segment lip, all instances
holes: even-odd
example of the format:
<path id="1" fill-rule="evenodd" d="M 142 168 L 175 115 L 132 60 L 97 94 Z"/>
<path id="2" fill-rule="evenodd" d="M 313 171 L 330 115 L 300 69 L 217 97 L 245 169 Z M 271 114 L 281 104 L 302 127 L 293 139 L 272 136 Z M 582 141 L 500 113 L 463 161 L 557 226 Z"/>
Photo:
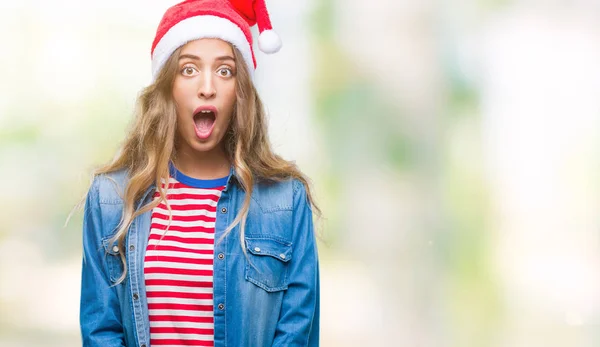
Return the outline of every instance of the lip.
<path id="1" fill-rule="evenodd" d="M 204 106 L 200 106 L 195 109 L 193 114 L 194 116 L 203 111 L 210 111 L 214 113 L 215 119 L 216 119 L 218 115 L 218 111 L 216 107 L 211 105 L 202 105 Z"/>
<path id="2" fill-rule="evenodd" d="M 215 119 L 211 127 L 208 131 L 209 132 L 202 132 L 197 128 L 195 124 L 194 123 L 194 128 L 197 138 L 201 140 L 202 141 L 207 140 L 211 135 L 213 131 L 215 126 L 218 113 L 217 109 L 215 106 L 209 105 L 204 105 L 196 108 L 193 115 L 195 118 L 195 116 L 203 111 L 210 111 L 214 114 Z"/>

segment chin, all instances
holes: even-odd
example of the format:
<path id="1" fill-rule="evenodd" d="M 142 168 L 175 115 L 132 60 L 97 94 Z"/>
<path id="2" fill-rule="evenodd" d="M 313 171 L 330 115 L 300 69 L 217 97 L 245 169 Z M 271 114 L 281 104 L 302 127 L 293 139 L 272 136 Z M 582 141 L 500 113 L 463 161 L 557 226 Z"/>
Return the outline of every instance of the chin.
<path id="1" fill-rule="evenodd" d="M 219 142 L 217 138 L 213 138 L 212 135 L 209 139 L 201 140 L 196 137 L 194 137 L 191 142 L 190 140 L 188 143 L 193 150 L 197 152 L 208 152 L 212 151 L 216 149 Z"/>
<path id="2" fill-rule="evenodd" d="M 195 142 L 191 147 L 194 151 L 199 152 L 209 152 L 215 149 L 216 145 L 212 142 L 214 141 L 209 141 L 202 143 L 197 142 L 199 141 L 195 141 Z"/>

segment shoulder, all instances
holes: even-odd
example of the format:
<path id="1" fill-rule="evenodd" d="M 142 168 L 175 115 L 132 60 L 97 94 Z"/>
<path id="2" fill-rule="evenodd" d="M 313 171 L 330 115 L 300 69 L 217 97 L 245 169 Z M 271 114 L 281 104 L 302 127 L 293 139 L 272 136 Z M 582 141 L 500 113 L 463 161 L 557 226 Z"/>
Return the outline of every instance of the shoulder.
<path id="1" fill-rule="evenodd" d="M 304 234 L 305 228 L 298 224 L 311 216 L 311 210 L 308 202 L 306 190 L 304 185 L 299 179 L 288 179 L 280 181 L 261 181 L 254 184 L 247 223 L 246 235 L 250 237 L 259 237 L 275 239 L 281 242 L 292 244 L 296 240 Z"/>
<path id="2" fill-rule="evenodd" d="M 282 210 L 292 211 L 297 205 L 299 200 L 306 201 L 306 190 L 304 185 L 299 179 L 287 179 L 280 181 L 269 181 L 263 180 L 256 182 L 253 188 L 252 198 L 259 206 L 263 212 L 284 211 Z"/>
<path id="3" fill-rule="evenodd" d="M 90 190 L 90 192 L 96 195 L 99 203 L 104 204 L 120 204 L 124 200 L 122 199 L 128 179 L 128 174 L 126 168 L 113 172 L 95 175 Z"/>
<path id="4" fill-rule="evenodd" d="M 89 189 L 84 212 L 84 228 L 86 237 L 91 237 L 99 245 L 106 240 L 114 235 L 117 230 L 120 223 L 123 209 L 123 200 L 122 198 L 125 185 L 128 176 L 125 170 L 121 170 L 113 172 L 95 175 Z"/>

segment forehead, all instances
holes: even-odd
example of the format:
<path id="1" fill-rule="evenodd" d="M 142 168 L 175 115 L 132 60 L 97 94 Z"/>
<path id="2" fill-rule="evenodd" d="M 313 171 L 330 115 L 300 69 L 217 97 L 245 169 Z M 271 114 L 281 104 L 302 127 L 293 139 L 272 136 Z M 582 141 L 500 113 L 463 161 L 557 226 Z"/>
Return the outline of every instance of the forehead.
<path id="1" fill-rule="evenodd" d="M 180 55 L 188 54 L 197 56 L 204 60 L 205 59 L 211 59 L 228 55 L 233 57 L 233 50 L 230 43 L 227 42 L 220 39 L 212 38 L 204 38 L 188 42 L 188 43 L 183 46 Z"/>

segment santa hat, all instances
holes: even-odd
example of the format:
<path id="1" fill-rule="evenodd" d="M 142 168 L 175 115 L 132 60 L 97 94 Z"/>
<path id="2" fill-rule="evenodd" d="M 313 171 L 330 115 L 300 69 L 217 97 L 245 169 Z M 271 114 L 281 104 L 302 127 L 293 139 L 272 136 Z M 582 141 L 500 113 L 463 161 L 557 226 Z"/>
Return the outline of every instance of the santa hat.
<path id="1" fill-rule="evenodd" d="M 174 51 L 188 42 L 202 38 L 218 38 L 230 43 L 240 51 L 252 77 L 257 64 L 252 47 L 253 41 L 250 27 L 257 24 L 259 31 L 258 45 L 261 51 L 270 54 L 279 51 L 282 44 L 278 35 L 273 31 L 264 0 L 187 0 L 173 6 L 166 11 L 158 27 L 151 51 L 152 63 L 152 80 L 156 79 L 162 67 Z"/>

